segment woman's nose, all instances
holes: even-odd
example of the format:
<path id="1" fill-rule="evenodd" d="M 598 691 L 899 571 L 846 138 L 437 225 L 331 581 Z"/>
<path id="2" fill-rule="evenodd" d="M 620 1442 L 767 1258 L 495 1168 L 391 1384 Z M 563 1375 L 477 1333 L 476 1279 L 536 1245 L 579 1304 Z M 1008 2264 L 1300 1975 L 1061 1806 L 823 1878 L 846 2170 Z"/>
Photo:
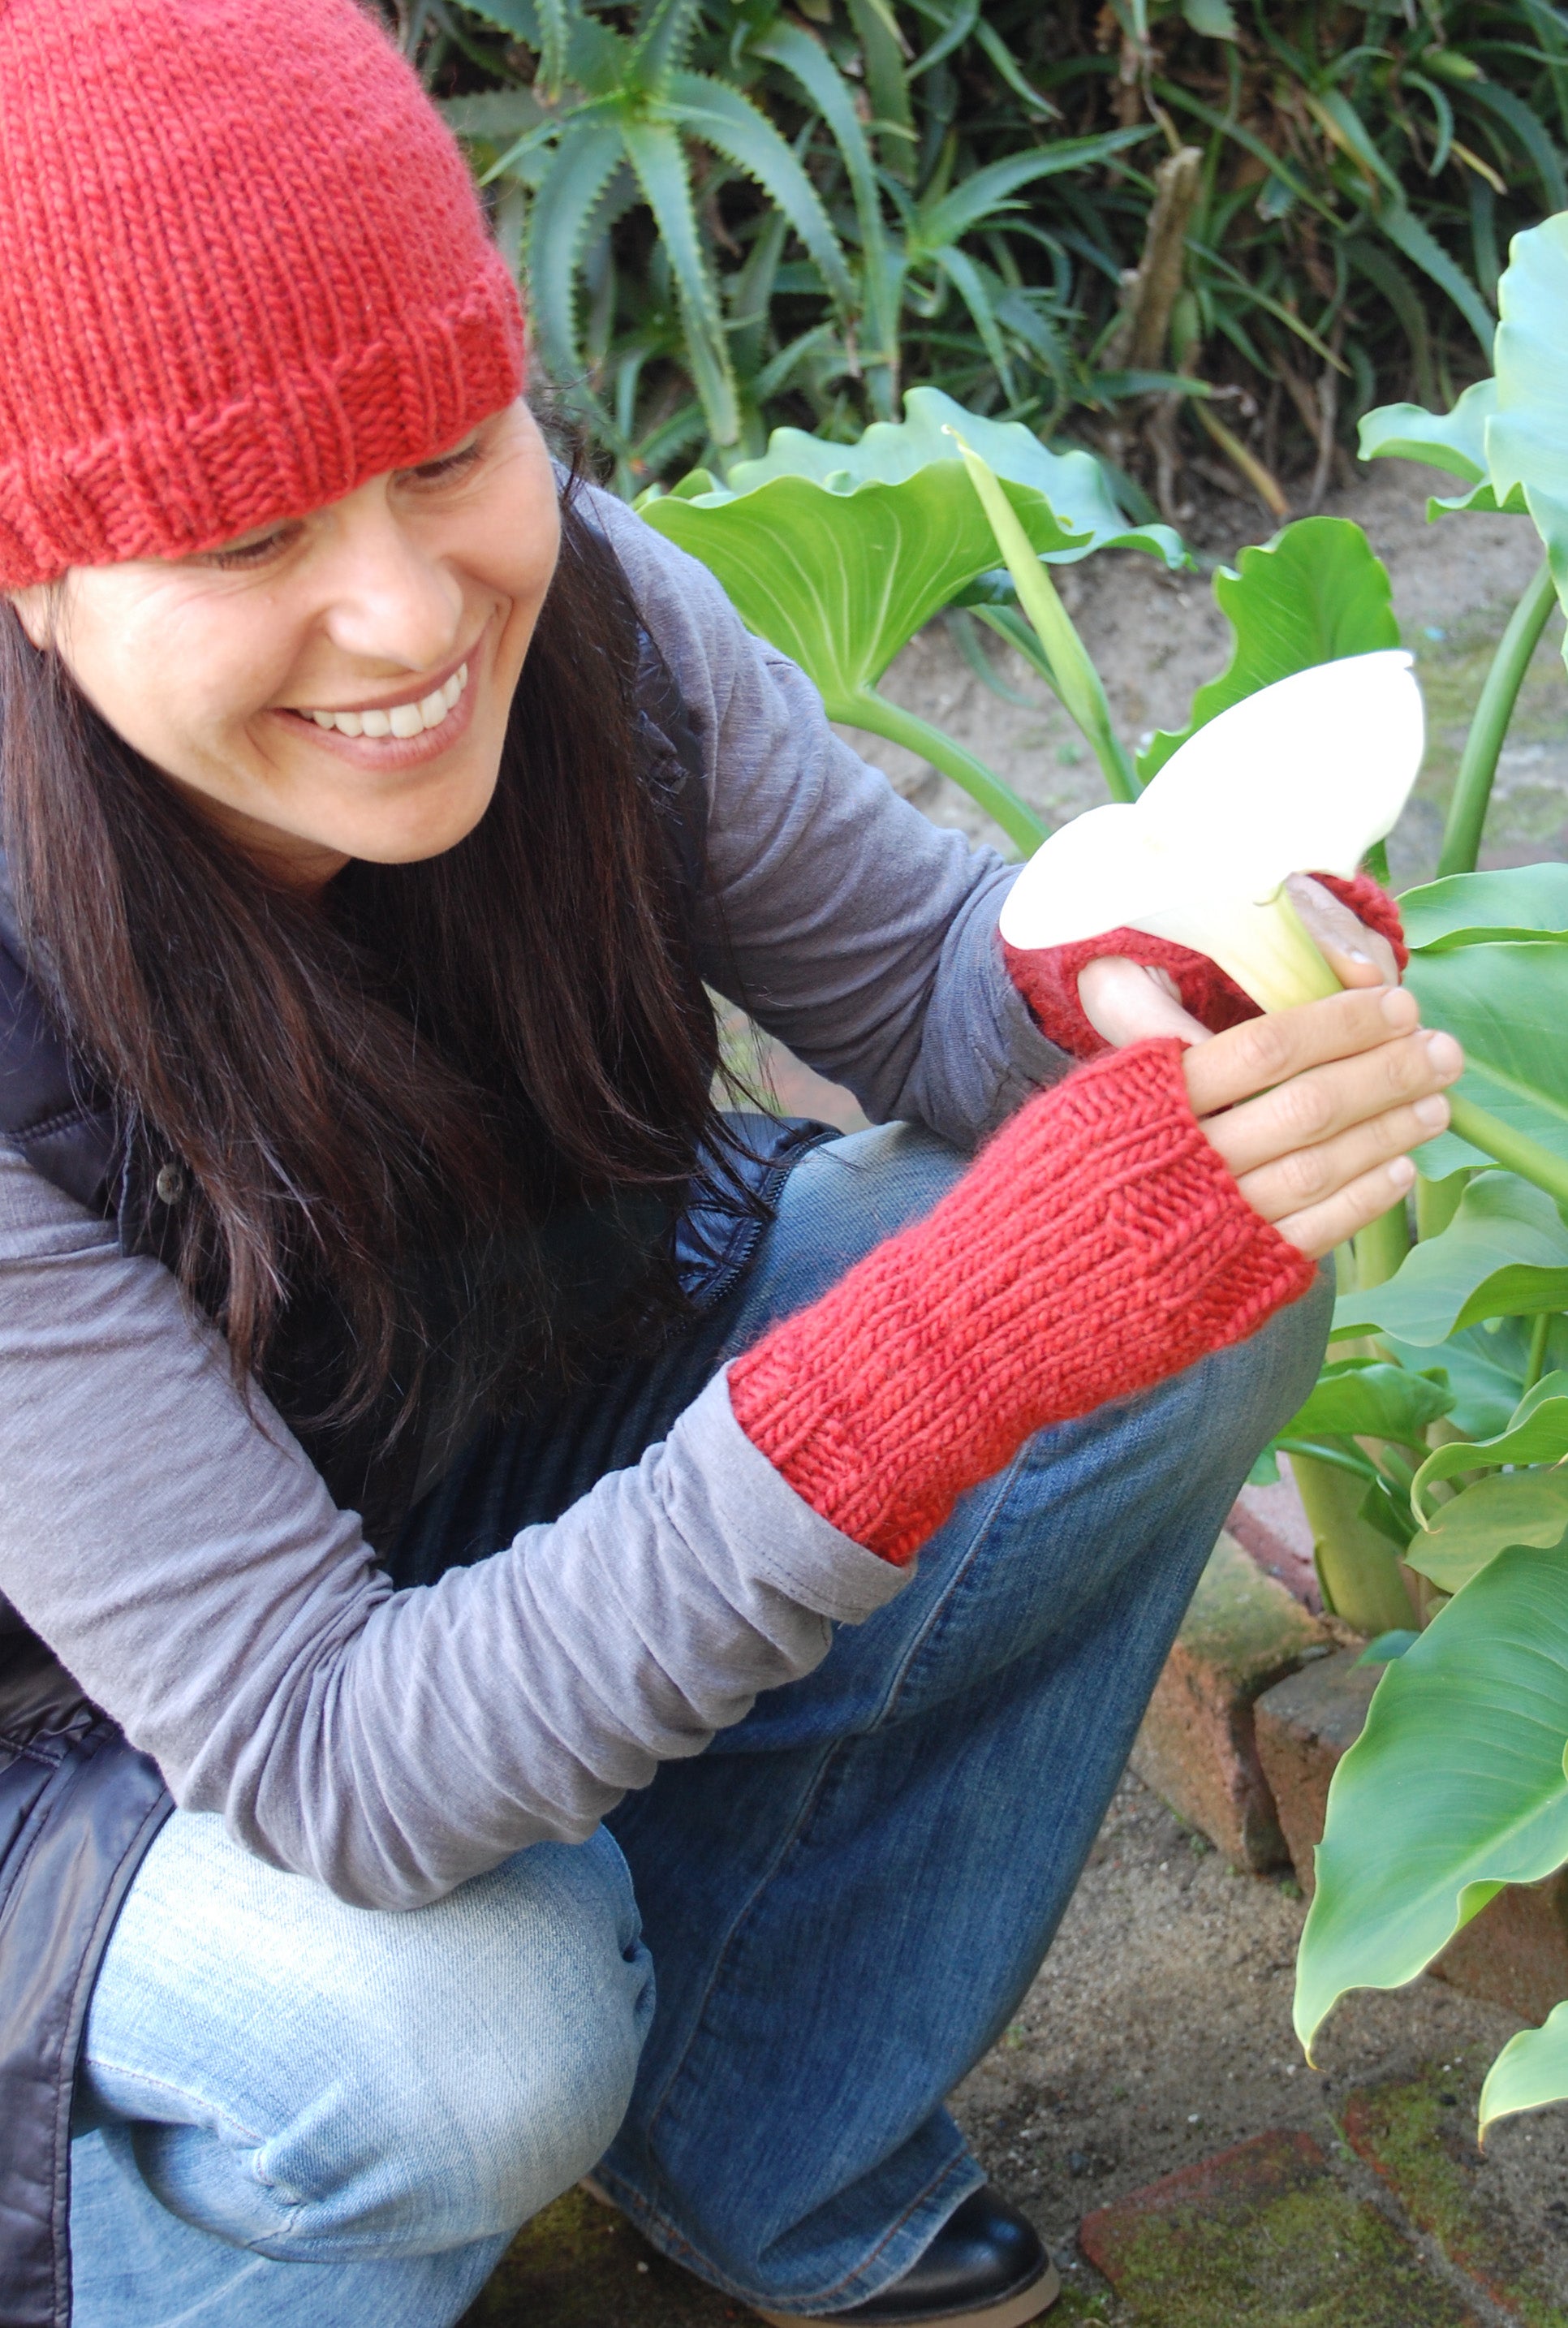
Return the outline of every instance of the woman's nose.
<path id="1" fill-rule="evenodd" d="M 434 668 L 466 643 L 462 636 L 464 594 L 456 574 L 382 500 L 377 506 L 374 484 L 362 490 L 367 505 L 351 509 L 362 497 L 357 493 L 338 507 L 339 520 L 324 577 L 327 591 L 326 625 L 335 645 L 362 662 L 386 663 L 415 672 Z"/>

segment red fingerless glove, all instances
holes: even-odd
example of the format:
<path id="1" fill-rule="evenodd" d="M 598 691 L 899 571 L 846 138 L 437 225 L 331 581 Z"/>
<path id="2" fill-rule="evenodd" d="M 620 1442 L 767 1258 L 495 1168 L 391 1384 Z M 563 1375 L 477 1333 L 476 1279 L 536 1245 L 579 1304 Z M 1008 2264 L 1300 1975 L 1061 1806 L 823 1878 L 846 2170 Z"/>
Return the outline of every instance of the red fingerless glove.
<path id="1" fill-rule="evenodd" d="M 740 1427 L 802 1497 L 841 1532 L 895 1563 L 905 1563 L 944 1521 L 962 1492 L 1000 1469 L 1031 1432 L 1150 1386 L 1250 1332 L 1312 1282 L 1316 1266 L 1253 1213 L 1190 1112 L 1177 1040 L 1140 1042 L 1086 1066 L 1028 1103 L 930 1215 L 869 1254 L 820 1300 L 775 1328 L 729 1368 L 729 1396 Z"/>
<path id="2" fill-rule="evenodd" d="M 1084 1013 L 1078 993 L 1077 978 L 1088 962 L 1109 955 L 1122 955 L 1146 967 L 1163 969 L 1176 980 L 1184 1009 L 1214 1034 L 1259 1014 L 1257 1005 L 1209 959 L 1191 950 L 1135 930 L 1118 928 L 1094 938 L 1057 947 L 1021 950 L 1003 943 L 1007 971 L 1048 1040 L 1078 1059 L 1096 1057 L 1109 1047 Z M 1396 904 L 1376 883 L 1363 874 L 1348 878 L 1317 873 L 1314 877 L 1366 925 L 1391 943 L 1401 972 L 1409 960 Z"/>

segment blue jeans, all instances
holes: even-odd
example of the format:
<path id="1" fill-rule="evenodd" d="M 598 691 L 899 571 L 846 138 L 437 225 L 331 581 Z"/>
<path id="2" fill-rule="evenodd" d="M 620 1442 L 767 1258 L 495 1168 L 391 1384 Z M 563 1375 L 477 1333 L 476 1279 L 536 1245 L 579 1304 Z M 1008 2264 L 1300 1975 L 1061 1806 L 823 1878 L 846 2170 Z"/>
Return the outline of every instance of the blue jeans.
<path id="1" fill-rule="evenodd" d="M 982 2174 L 942 2103 L 1014 2014 L 1064 1911 L 1187 1601 L 1251 1460 L 1310 1387 L 1328 1327 L 1324 1281 L 1256 1337 L 1143 1395 L 1040 1435 L 934 1536 L 907 1590 L 861 1628 L 842 1629 L 816 1674 L 770 1694 L 696 1761 L 671 1763 L 586 1846 L 538 1845 L 424 1910 L 369 1914 L 244 1856 L 211 1820 L 175 1814 L 138 1877 L 105 1960 L 89 2017 L 71 2230 L 81 2328 L 446 2328 L 472 2300 L 513 2229 L 589 2165 L 654 2244 L 736 2296 L 810 2313 L 848 2307 L 900 2276 Z M 485 1554 L 654 1441 L 718 1364 L 832 1282 L 866 1249 L 932 1206 L 962 1161 L 925 1132 L 888 1126 L 834 1141 L 797 1165 L 754 1271 L 729 1301 L 657 1358 L 595 1386 L 543 1423 L 492 1433 L 414 1518 L 391 1563 L 405 1582 Z M 631 1891 L 658 1976 L 656 2012 Z"/>

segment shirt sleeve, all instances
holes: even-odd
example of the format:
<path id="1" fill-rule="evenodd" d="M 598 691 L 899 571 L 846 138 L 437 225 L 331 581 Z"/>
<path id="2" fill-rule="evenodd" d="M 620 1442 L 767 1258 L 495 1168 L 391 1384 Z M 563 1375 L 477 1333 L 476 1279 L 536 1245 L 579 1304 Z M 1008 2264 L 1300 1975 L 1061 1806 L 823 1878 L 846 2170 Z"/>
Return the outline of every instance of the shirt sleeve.
<path id="1" fill-rule="evenodd" d="M 820 1073 L 850 1088 L 871 1121 L 914 1120 L 969 1151 L 1038 1087 L 1059 1078 L 1072 1063 L 1040 1030 L 1004 965 L 997 918 L 1016 871 L 994 851 L 934 825 L 834 735 L 816 690 L 794 664 L 747 632 L 714 577 L 611 496 L 593 493 L 588 507 L 619 556 L 643 618 L 672 671 L 702 746 L 710 794 L 709 868 L 717 903 L 704 931 L 709 981 Z"/>
<path id="2" fill-rule="evenodd" d="M 417 1907 L 537 1839 L 582 1840 L 620 1797 L 745 1714 L 757 1693 L 806 1673 L 826 1654 L 832 1621 L 859 1621 L 899 1589 L 900 1574 L 816 1516 L 738 1430 L 720 1375 L 634 1468 L 609 1475 L 560 1518 L 429 1587 L 394 1591 L 350 1512 L 341 1511 L 276 1413 L 239 1394 L 220 1338 L 192 1314 L 167 1270 L 119 1253 L 113 1233 L 0 1148 L 0 1595 L 47 1641 L 85 1690 L 156 1760 L 183 1807 L 221 1815 L 245 1847 L 368 1907 Z"/>

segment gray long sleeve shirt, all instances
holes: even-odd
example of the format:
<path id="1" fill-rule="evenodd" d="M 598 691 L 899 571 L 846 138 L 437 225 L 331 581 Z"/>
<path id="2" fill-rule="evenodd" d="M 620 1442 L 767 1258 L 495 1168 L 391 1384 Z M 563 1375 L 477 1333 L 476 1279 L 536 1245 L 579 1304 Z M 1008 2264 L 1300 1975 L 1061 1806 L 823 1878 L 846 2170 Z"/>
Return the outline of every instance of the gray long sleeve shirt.
<path id="1" fill-rule="evenodd" d="M 284 1425 L 237 1395 L 223 1347 L 158 1263 L 121 1254 L 112 1227 L 73 1205 L 0 1144 L 0 1591 L 159 1767 L 183 1807 L 221 1814 L 246 1847 L 362 1905 L 412 1908 L 541 1837 L 580 1839 L 663 1759 L 696 1753 L 765 1690 L 805 1673 L 826 1653 L 833 1621 L 860 1621 L 898 1591 L 904 1576 L 840 1534 L 799 1499 L 738 1429 L 719 1376 L 635 1468 L 606 1478 L 560 1518 L 429 1587 L 397 1592 Z M 764 1026 L 857 1096 L 871 1119 L 912 1118 L 966 1149 L 1066 1063 L 1036 1029 L 1002 967 L 995 925 L 1009 873 L 1000 859 L 934 827 L 834 737 L 803 675 L 746 633 L 711 577 L 612 499 L 593 501 L 700 735 L 710 795 L 710 864 L 744 996 Z"/>

